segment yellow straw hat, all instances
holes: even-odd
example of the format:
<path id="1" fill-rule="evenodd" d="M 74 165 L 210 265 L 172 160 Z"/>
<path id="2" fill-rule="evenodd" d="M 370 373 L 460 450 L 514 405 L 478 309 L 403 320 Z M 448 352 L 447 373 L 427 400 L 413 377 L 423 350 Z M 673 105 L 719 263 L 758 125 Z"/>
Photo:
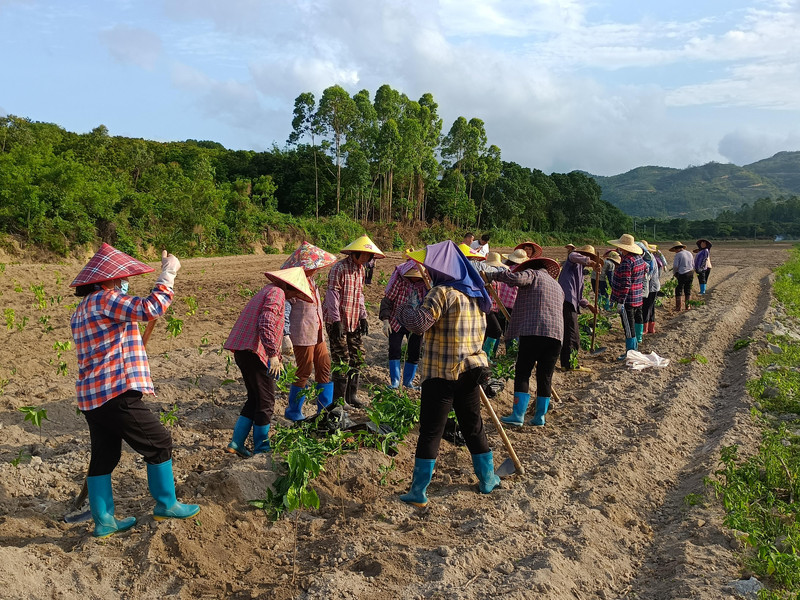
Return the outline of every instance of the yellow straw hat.
<path id="1" fill-rule="evenodd" d="M 528 260 L 528 256 L 524 249 L 520 248 L 515 250 L 511 253 L 506 256 L 506 260 L 512 263 L 516 264 L 520 264 Z"/>
<path id="2" fill-rule="evenodd" d="M 341 250 L 342 253 L 346 254 L 350 254 L 354 252 L 365 252 L 372 253 L 377 258 L 385 258 L 385 255 L 381 251 L 367 235 L 363 235 Z"/>
<path id="3" fill-rule="evenodd" d="M 631 234 L 622 234 L 618 240 L 609 240 L 608 243 L 621 249 L 637 255 L 643 254 L 643 249 L 634 243 L 636 242 Z"/>
<path id="4" fill-rule="evenodd" d="M 591 258 L 596 261 L 600 259 L 593 245 L 585 245 L 575 249 L 574 252 L 582 254 Z"/>
<path id="5" fill-rule="evenodd" d="M 458 245 L 458 246 L 462 253 L 469 259 L 474 259 L 482 261 L 487 259 L 483 255 L 479 254 L 470 248 L 470 247 L 463 243 Z"/>
<path id="6" fill-rule="evenodd" d="M 276 271 L 266 272 L 265 276 L 274 283 L 282 283 L 287 285 L 300 292 L 306 302 L 314 302 L 313 294 L 311 292 L 305 272 L 302 267 L 290 267 L 292 268 L 283 269 Z"/>
<path id="7" fill-rule="evenodd" d="M 612 250 L 607 253 L 605 257 L 618 265 L 621 263 L 621 257 L 617 252 Z"/>
<path id="8" fill-rule="evenodd" d="M 507 269 L 509 267 L 501 262 L 501 255 L 496 252 L 489 252 L 486 256 L 485 264 L 489 266 Z"/>
<path id="9" fill-rule="evenodd" d="M 669 249 L 670 252 L 678 252 L 682 249 L 686 249 L 686 245 L 680 242 L 681 241 L 676 241 Z"/>

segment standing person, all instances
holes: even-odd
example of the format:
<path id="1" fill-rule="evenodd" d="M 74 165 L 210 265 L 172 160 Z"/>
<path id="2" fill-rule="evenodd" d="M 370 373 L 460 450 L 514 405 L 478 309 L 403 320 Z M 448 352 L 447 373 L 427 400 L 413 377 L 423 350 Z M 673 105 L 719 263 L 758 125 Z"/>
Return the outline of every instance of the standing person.
<path id="1" fill-rule="evenodd" d="M 340 251 L 347 256 L 332 267 L 329 274 L 323 309 L 330 345 L 332 361 L 336 365 L 348 365 L 347 375 L 340 372 L 335 373 L 333 377 L 333 394 L 335 400 L 343 398 L 348 405 L 361 409 L 365 406 L 357 397 L 362 359 L 362 335 L 368 335 L 368 324 L 363 291 L 364 273 L 364 265 L 374 257 L 381 258 L 386 257 L 367 235 L 363 235 Z"/>
<path id="2" fill-rule="evenodd" d="M 646 287 L 643 291 L 643 303 L 642 307 L 643 319 L 643 328 L 641 333 L 655 333 L 655 306 L 657 294 L 661 287 L 659 266 L 651 247 L 646 240 L 642 240 L 635 243 L 643 250 L 642 258 L 648 266 L 648 274 L 646 280 Z M 639 330 L 637 328 L 637 344 L 642 342 L 642 338 L 639 334 Z"/>
<path id="3" fill-rule="evenodd" d="M 710 250 L 712 246 L 711 242 L 705 239 L 699 239 L 696 243 L 699 250 L 694 260 L 694 267 L 698 277 L 698 281 L 701 295 L 705 295 L 708 278 L 710 274 L 711 269 Z"/>
<path id="4" fill-rule="evenodd" d="M 156 503 L 153 513 L 155 520 L 171 518 L 186 519 L 199 513 L 200 506 L 180 504 L 176 498 L 172 462 L 172 439 L 170 433 L 142 401 L 143 394 L 155 395 L 148 361 L 137 322 L 152 321 L 164 314 L 172 302 L 175 276 L 181 265 L 176 257 L 163 250 L 160 274 L 151 293 L 143 298 L 128 295 L 128 277 L 151 272 L 155 269 L 104 243 L 70 285 L 82 299 L 71 318 L 70 325 L 77 352 L 78 374 L 76 385 L 78 405 L 88 424 L 91 442 L 91 454 L 87 483 L 91 514 L 95 524 L 93 535 L 102 538 L 130 528 L 136 523 L 136 518 L 115 519 L 111 475 L 120 460 L 122 439 L 146 461 L 149 490 Z"/>
<path id="5" fill-rule="evenodd" d="M 518 250 L 523 250 L 528 258 L 537 258 L 542 256 L 543 251 L 540 245 L 532 241 L 527 241 L 519 244 L 515 247 L 515 251 Z"/>
<path id="6" fill-rule="evenodd" d="M 281 354 L 286 299 L 296 298 L 312 304 L 314 299 L 302 267 L 293 268 L 264 273 L 270 282 L 251 298 L 236 321 L 224 345 L 225 349 L 233 352 L 235 361 L 241 372 L 247 393 L 247 398 L 233 430 L 232 440 L 228 445 L 226 451 L 245 457 L 271 451 L 268 435 L 275 402 L 275 380 L 283 370 Z M 245 442 L 252 428 L 253 435 L 253 449 L 252 453 L 245 448 Z"/>
<path id="7" fill-rule="evenodd" d="M 672 270 L 674 275 L 677 280 L 677 285 L 675 291 L 675 311 L 682 311 L 681 300 L 685 296 L 685 310 L 690 310 L 689 302 L 691 295 L 691 291 L 694 275 L 694 258 L 691 253 L 687 250 L 685 245 L 680 242 L 677 242 L 668 250 L 675 253 Z"/>
<path id="8" fill-rule="evenodd" d="M 297 367 L 294 381 L 290 388 L 287 407 L 284 416 L 293 421 L 300 421 L 304 419 L 302 408 L 306 399 L 304 392 L 313 366 L 316 387 L 319 392 L 317 398 L 318 412 L 329 407 L 333 399 L 333 384 L 331 380 L 331 360 L 324 338 L 324 321 L 320 291 L 313 277 L 318 270 L 336 263 L 336 257 L 320 248 L 304 241 L 284 263 L 280 269 L 302 267 L 314 302 L 305 302 L 296 298 L 287 298 L 285 306 L 285 320 L 288 319 L 289 340 L 285 348 L 294 354 Z"/>
<path id="9" fill-rule="evenodd" d="M 557 261 L 543 257 L 527 260 L 510 271 L 494 272 L 487 275 L 490 280 L 506 283 L 519 289 L 507 336 L 519 338 L 519 350 L 516 362 L 514 384 L 514 402 L 512 414 L 500 418 L 504 423 L 522 427 L 530 399 L 529 382 L 534 366 L 536 367 L 537 392 L 534 416 L 529 424 L 539 426 L 545 426 L 545 416 L 550 404 L 552 375 L 559 357 L 564 336 L 563 304 L 566 298 L 562 287 L 557 281 L 560 269 Z"/>
<path id="10" fill-rule="evenodd" d="M 376 261 L 374 255 L 365 265 L 365 272 L 364 281 L 365 285 L 371 285 L 374 273 L 374 269 L 376 265 Z"/>
<path id="11" fill-rule="evenodd" d="M 480 241 L 473 241 L 470 247 L 478 254 L 484 257 L 486 257 L 489 251 L 489 246 L 490 234 L 485 233 L 481 236 Z"/>
<path id="12" fill-rule="evenodd" d="M 615 251 L 611 250 L 604 253 L 604 262 L 603 267 L 600 273 L 599 282 L 599 302 L 603 309 L 610 310 L 610 304 L 609 300 L 610 288 L 614 270 L 621 260 L 620 254 Z"/>
<path id="13" fill-rule="evenodd" d="M 420 303 L 426 292 L 425 284 L 415 262 L 410 259 L 396 267 L 386 287 L 385 294 L 380 304 L 379 317 L 383 324 L 383 333 L 388 338 L 389 346 L 388 352 L 390 379 L 390 388 L 395 389 L 400 388 L 401 376 L 401 366 L 402 342 L 404 338 L 408 339 L 405 365 L 403 369 L 402 383 L 406 388 L 417 389 L 413 384 L 420 355 L 422 336 L 412 333 L 400 324 L 397 317 L 402 307 L 409 303 Z"/>
<path id="14" fill-rule="evenodd" d="M 426 336 L 421 365 L 421 395 L 419 433 L 415 456 L 415 463 L 410 491 L 400 496 L 401 501 L 424 507 L 428 502 L 426 491 L 432 476 L 441 440 L 450 410 L 454 410 L 469 450 L 481 493 L 488 494 L 501 483 L 494 471 L 493 454 L 488 444 L 481 415 L 480 386 L 488 376 L 488 359 L 481 349 L 485 325 L 485 314 L 490 310 L 491 302 L 482 279 L 453 242 L 445 241 L 408 254 L 410 258 L 423 264 L 431 276 L 433 286 L 420 306 L 404 305 L 397 318 L 408 330 Z"/>
<path id="15" fill-rule="evenodd" d="M 513 310 L 515 306 L 518 293 L 518 288 L 499 281 L 492 283 L 497 286 L 498 296 L 505 307 L 509 315 L 513 315 Z M 505 263 L 512 271 L 515 267 L 529 259 L 528 249 L 518 248 L 511 253 L 505 256 Z M 514 341 L 519 338 L 507 336 L 509 324 L 502 313 L 497 314 L 503 331 L 506 332 L 505 339 L 505 346 L 507 352 Z"/>
<path id="16" fill-rule="evenodd" d="M 603 264 L 592 245 L 586 245 L 569 252 L 567 259 L 563 264 L 558 278 L 558 282 L 564 291 L 563 313 L 564 327 L 564 336 L 561 348 L 561 366 L 563 370 L 575 372 L 580 371 L 587 372 L 591 370 L 577 365 L 577 358 L 580 346 L 580 335 L 578 319 L 581 308 L 585 308 L 594 314 L 597 309 L 583 297 L 585 279 L 584 274 L 584 267 L 588 267 L 597 271 L 602 269 Z"/>
<path id="17" fill-rule="evenodd" d="M 659 269 L 659 278 L 662 279 L 666 271 L 667 263 L 666 259 L 663 254 L 658 248 L 656 244 L 649 244 L 651 252 L 656 259 Z"/>
<path id="18" fill-rule="evenodd" d="M 611 302 L 619 305 L 619 312 L 626 340 L 626 352 L 618 358 L 624 361 L 628 350 L 636 350 L 638 346 L 636 326 L 643 323 L 642 309 L 643 299 L 643 282 L 647 268 L 641 257 L 644 250 L 634 243 L 634 238 L 629 234 L 624 234 L 618 239 L 607 242 L 616 247 L 621 255 L 621 262 L 614 270 L 612 282 Z"/>
<path id="19" fill-rule="evenodd" d="M 483 350 L 490 359 L 494 356 L 500 339 L 503 335 L 504 328 L 503 324 L 505 320 L 498 305 L 492 296 L 492 306 L 491 310 L 487 315 L 487 324 Z M 508 267 L 502 263 L 500 254 L 495 252 L 489 252 L 486 257 L 485 266 L 507 271 Z M 500 299 L 501 284 L 505 288 L 503 292 L 506 299 L 510 295 L 508 290 L 516 290 L 507 286 L 506 284 L 492 283 L 491 285 Z M 508 309 L 503 302 L 504 308 Z M 513 300 L 511 305 L 513 309 Z"/>

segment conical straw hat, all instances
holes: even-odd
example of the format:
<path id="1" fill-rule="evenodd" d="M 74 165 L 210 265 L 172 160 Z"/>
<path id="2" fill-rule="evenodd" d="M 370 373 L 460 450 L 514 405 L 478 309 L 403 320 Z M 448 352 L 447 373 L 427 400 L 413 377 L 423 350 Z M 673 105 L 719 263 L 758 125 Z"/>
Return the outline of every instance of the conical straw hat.
<path id="1" fill-rule="evenodd" d="M 621 257 L 617 252 L 612 250 L 607 253 L 605 257 L 618 265 L 621 263 Z"/>
<path id="2" fill-rule="evenodd" d="M 304 240 L 280 268 L 285 269 L 293 267 L 300 267 L 307 271 L 323 268 L 334 264 L 337 260 L 336 256 Z"/>
<path id="3" fill-rule="evenodd" d="M 99 249 L 79 273 L 69 287 L 75 287 L 153 272 L 153 268 L 145 264 L 107 244 L 103 243 Z"/>
<path id="4" fill-rule="evenodd" d="M 496 252 L 489 252 L 486 256 L 485 265 L 506 269 L 509 267 L 501 262 L 501 255 Z"/>
<path id="5" fill-rule="evenodd" d="M 629 234 L 622 234 L 618 240 L 609 240 L 608 243 L 616 247 L 634 254 L 643 254 L 643 249 L 636 245 L 633 236 Z"/>
<path id="6" fill-rule="evenodd" d="M 527 241 L 516 245 L 515 250 L 522 249 L 524 251 L 524 246 L 531 246 L 534 248 L 534 252 L 532 258 L 537 258 L 543 254 L 543 250 L 541 246 L 536 243 L 532 241 Z M 527 253 L 526 258 L 527 260 Z"/>
<path id="7" fill-rule="evenodd" d="M 485 257 L 483 255 L 479 254 L 470 248 L 470 247 L 463 243 L 462 243 L 457 246 L 461 251 L 468 259 L 473 258 L 479 260 L 485 260 Z"/>
<path id="8" fill-rule="evenodd" d="M 377 258 L 385 258 L 385 256 L 369 237 L 367 235 L 363 235 L 341 250 L 342 253 L 347 254 L 355 252 L 368 252 L 373 254 Z"/>
<path id="9" fill-rule="evenodd" d="M 277 271 L 266 272 L 265 276 L 274 283 L 282 282 L 300 292 L 304 297 L 307 302 L 313 302 L 314 299 L 308 284 L 308 280 L 302 267 L 291 267 L 286 269 L 282 269 Z"/>
<path id="10" fill-rule="evenodd" d="M 561 269 L 560 264 L 556 261 L 550 258 L 544 257 L 540 257 L 536 258 L 530 259 L 514 267 L 513 271 L 518 272 L 529 268 L 538 269 L 544 268 L 555 280 L 557 280 Z"/>
<path id="11" fill-rule="evenodd" d="M 506 256 L 506 260 L 513 263 L 517 264 L 521 264 L 529 259 L 524 249 L 518 248 L 511 253 Z M 533 257 L 536 258 L 536 256 Z"/>
<path id="12" fill-rule="evenodd" d="M 673 246 L 669 248 L 669 251 L 673 252 L 677 252 L 681 250 L 686 248 L 686 245 L 679 241 L 676 241 L 673 245 Z"/>

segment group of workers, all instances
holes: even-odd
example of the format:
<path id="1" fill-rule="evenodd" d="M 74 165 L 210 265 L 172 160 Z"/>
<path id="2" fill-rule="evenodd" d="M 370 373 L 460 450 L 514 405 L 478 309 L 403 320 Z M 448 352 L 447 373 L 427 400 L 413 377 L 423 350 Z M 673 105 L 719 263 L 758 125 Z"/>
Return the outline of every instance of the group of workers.
<path id="1" fill-rule="evenodd" d="M 543 426 L 550 401 L 552 376 L 559 358 L 565 370 L 580 370 L 576 358 L 579 343 L 578 314 L 582 308 L 598 310 L 584 298 L 584 268 L 594 271 L 593 286 L 606 308 L 618 305 L 628 349 L 636 349 L 644 330 L 654 333 L 654 305 L 666 261 L 656 247 L 626 234 L 608 243 L 615 247 L 601 258 L 592 246 L 569 246 L 564 264 L 543 256 L 540 245 L 525 241 L 506 256 L 488 251 L 488 233 L 476 247 L 447 241 L 406 252 L 407 260 L 394 268 L 378 312 L 389 347 L 389 386 L 421 389 L 420 427 L 410 492 L 400 496 L 402 501 L 423 507 L 449 412 L 454 411 L 471 456 L 480 491 L 488 494 L 499 485 L 481 414 L 480 387 L 489 381 L 489 361 L 505 332 L 506 343 L 518 340 L 512 413 L 500 419 L 508 425 L 523 426 L 530 401 L 529 380 L 536 367 L 536 397 L 532 425 Z M 244 457 L 270 451 L 269 432 L 275 404 L 275 380 L 282 374 L 284 355 L 294 355 L 297 367 L 284 415 L 290 421 L 302 421 L 306 396 L 314 398 L 318 415 L 336 401 L 360 409 L 365 405 L 358 396 L 364 337 L 369 331 L 364 293 L 365 265 L 385 256 L 366 234 L 342 249 L 344 260 L 304 241 L 278 270 L 264 273 L 268 282 L 244 307 L 225 342 L 242 374 L 247 395 L 226 450 Z M 148 297 L 128 295 L 128 279 L 155 269 L 104 243 L 71 284 L 82 299 L 70 321 L 78 355 L 77 402 L 88 423 L 92 451 L 87 482 L 95 536 L 104 537 L 133 527 L 136 518 L 115 519 L 111 474 L 120 459 L 123 439 L 146 461 L 149 489 L 155 501 L 155 519 L 185 519 L 196 515 L 201 507 L 177 502 L 172 467 L 172 439 L 168 431 L 142 401 L 142 394 L 154 394 L 143 338 L 137 323 L 156 321 L 170 307 L 179 259 L 163 251 L 161 273 Z M 697 269 L 703 294 L 710 270 L 710 242 L 699 239 L 696 259 L 678 242 L 670 250 L 676 253 L 673 268 L 680 290 L 676 290 L 676 309 L 681 310 L 680 293 L 689 299 L 693 271 Z M 313 276 L 328 266 L 327 286 L 323 298 Z M 406 364 L 401 370 L 402 340 L 407 339 Z M 419 364 L 421 386 L 414 386 Z M 307 383 L 314 372 L 313 392 Z M 692 267 L 687 278 L 687 254 Z"/>

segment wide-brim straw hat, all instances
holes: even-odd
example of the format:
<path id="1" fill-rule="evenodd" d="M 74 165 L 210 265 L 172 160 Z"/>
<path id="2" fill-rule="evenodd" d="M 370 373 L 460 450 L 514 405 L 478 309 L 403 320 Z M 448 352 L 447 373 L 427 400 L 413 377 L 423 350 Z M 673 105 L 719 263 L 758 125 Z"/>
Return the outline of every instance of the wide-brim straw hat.
<path id="1" fill-rule="evenodd" d="M 534 248 L 534 252 L 532 258 L 538 258 L 543 254 L 543 250 L 541 246 L 536 243 L 532 241 L 526 241 L 519 244 L 515 247 L 515 251 L 518 250 L 524 250 L 524 246 L 531 246 Z M 527 259 L 527 253 L 526 255 L 526 261 Z"/>
<path id="2" fill-rule="evenodd" d="M 377 258 L 385 258 L 385 256 L 377 246 L 367 235 L 363 235 L 341 250 L 342 253 L 349 254 L 356 252 L 365 252 L 372 253 Z"/>
<path id="3" fill-rule="evenodd" d="M 476 252 L 471 248 L 462 242 L 458 247 L 464 255 L 469 259 L 486 260 L 486 257 Z"/>
<path id="4" fill-rule="evenodd" d="M 502 263 L 502 258 L 500 254 L 496 252 L 489 252 L 486 256 L 485 264 L 489 266 L 507 269 L 509 267 Z"/>
<path id="5" fill-rule="evenodd" d="M 614 262 L 618 265 L 621 263 L 621 257 L 616 251 L 610 250 L 612 251 L 607 252 L 605 256 L 605 258 Z"/>
<path id="6" fill-rule="evenodd" d="M 530 259 L 524 249 L 518 248 L 511 253 L 505 256 L 505 260 L 512 263 L 516 264 L 520 264 Z"/>
<path id="7" fill-rule="evenodd" d="M 153 272 L 155 269 L 104 242 L 99 249 L 78 274 L 69 286 L 75 287 L 103 282 Z"/>
<path id="8" fill-rule="evenodd" d="M 264 273 L 267 278 L 274 283 L 283 283 L 298 291 L 304 298 L 307 302 L 313 302 L 314 299 L 309 286 L 308 280 L 302 267 L 292 267 L 288 268 Z"/>
<path id="9" fill-rule="evenodd" d="M 640 242 L 638 243 L 644 244 L 645 248 L 649 251 L 651 252 L 655 250 L 655 247 L 645 240 L 643 239 L 638 241 Z"/>
<path id="10" fill-rule="evenodd" d="M 669 249 L 670 252 L 677 252 L 681 250 L 686 248 L 686 245 L 680 242 L 681 241 L 676 241 Z"/>
<path id="11" fill-rule="evenodd" d="M 337 260 L 336 256 L 304 240 L 300 245 L 281 266 L 281 270 L 293 267 L 300 267 L 307 271 L 320 269 L 334 264 Z"/>
<path id="12" fill-rule="evenodd" d="M 573 251 L 589 257 L 595 261 L 599 261 L 599 257 L 593 245 L 585 245 L 580 247 L 573 250 Z"/>
<path id="13" fill-rule="evenodd" d="M 644 250 L 637 245 L 632 235 L 628 234 L 622 234 L 618 240 L 609 240 L 606 242 L 618 248 L 634 254 L 643 254 Z"/>
<path id="14" fill-rule="evenodd" d="M 546 269 L 549 274 L 557 281 L 561 269 L 560 264 L 556 261 L 550 258 L 544 257 L 535 258 L 529 259 L 513 268 L 513 272 L 519 272 L 528 269 Z"/>
<path id="15" fill-rule="evenodd" d="M 712 243 L 708 240 L 703 238 L 696 240 L 696 244 L 698 248 L 701 248 L 700 244 L 702 243 L 700 242 L 705 242 L 707 246 L 707 249 L 710 249 L 712 247 Z"/>

